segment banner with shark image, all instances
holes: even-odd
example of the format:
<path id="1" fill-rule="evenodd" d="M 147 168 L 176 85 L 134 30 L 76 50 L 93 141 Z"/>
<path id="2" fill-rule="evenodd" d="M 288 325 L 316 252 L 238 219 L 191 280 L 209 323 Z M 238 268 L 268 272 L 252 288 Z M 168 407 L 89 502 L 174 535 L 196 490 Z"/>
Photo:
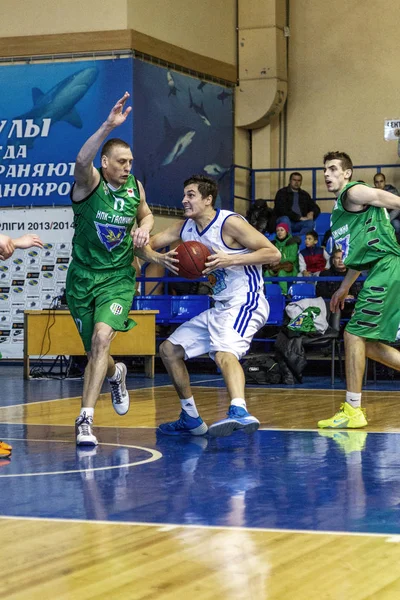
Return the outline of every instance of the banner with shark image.
<path id="1" fill-rule="evenodd" d="M 233 89 L 208 82 L 149 63 L 134 59 L 134 173 L 145 186 L 147 201 L 151 204 L 175 207 L 181 207 L 184 180 L 194 173 L 199 173 L 213 177 L 219 182 L 219 194 L 217 206 L 230 209 L 230 168 L 233 162 Z"/>
<path id="2" fill-rule="evenodd" d="M 69 194 L 73 180 L 74 164 L 77 153 L 88 137 L 97 130 L 118 98 L 127 90 L 132 95 L 132 78 L 133 58 L 124 58 L 116 60 L 100 60 L 25 64 L 25 65 L 0 65 L 0 207 L 17 206 L 70 205 Z M 133 119 L 131 118 L 118 129 L 118 136 L 133 145 Z"/>
<path id="3" fill-rule="evenodd" d="M 233 89 L 205 81 L 130 57 L 118 59 L 41 63 L 0 66 L 0 207 L 70 205 L 69 193 L 73 182 L 74 165 L 77 153 L 83 144 L 98 128 L 105 119 L 114 103 L 126 90 L 131 94 L 132 114 L 114 135 L 130 143 L 134 150 L 133 172 L 145 186 L 147 199 L 150 204 L 175 207 L 181 207 L 183 181 L 193 173 L 207 174 L 218 180 L 220 193 L 217 206 L 230 207 L 230 170 L 233 160 Z M 0 222 L 0 232 L 5 232 L 4 227 Z M 97 155 L 95 165 L 101 164 Z"/>

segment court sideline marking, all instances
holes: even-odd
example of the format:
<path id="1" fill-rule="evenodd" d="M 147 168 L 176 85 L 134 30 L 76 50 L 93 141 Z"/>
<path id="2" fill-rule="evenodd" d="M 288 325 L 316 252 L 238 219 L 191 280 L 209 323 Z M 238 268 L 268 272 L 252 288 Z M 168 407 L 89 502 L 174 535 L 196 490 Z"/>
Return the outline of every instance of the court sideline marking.
<path id="1" fill-rule="evenodd" d="M 400 543 L 400 535 L 396 534 L 380 533 L 354 532 L 322 530 L 315 530 L 267 528 L 263 528 L 240 526 L 229 526 L 182 524 L 159 523 L 128 521 L 110 521 L 98 520 L 55 518 L 16 516 L 12 516 L 0 515 L 0 520 L 5 520 L 7 519 L 28 521 L 70 523 L 104 525 L 109 525 L 149 527 L 156 527 L 165 532 L 180 529 L 223 530 L 227 531 L 252 532 L 297 534 L 323 535 L 361 537 L 370 537 L 387 538 L 387 543 Z"/>

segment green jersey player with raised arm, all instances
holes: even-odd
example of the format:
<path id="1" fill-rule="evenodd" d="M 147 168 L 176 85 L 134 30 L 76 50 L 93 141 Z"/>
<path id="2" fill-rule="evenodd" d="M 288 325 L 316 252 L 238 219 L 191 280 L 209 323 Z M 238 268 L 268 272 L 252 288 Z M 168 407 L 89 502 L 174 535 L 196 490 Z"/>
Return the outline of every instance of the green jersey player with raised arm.
<path id="1" fill-rule="evenodd" d="M 76 324 L 88 357 L 88 364 L 85 371 L 81 413 L 76 421 L 77 445 L 97 446 L 97 440 L 92 431 L 94 409 L 106 375 L 110 383 L 113 406 L 118 414 L 123 415 L 129 410 L 129 395 L 125 386 L 126 366 L 122 363 L 115 364 L 109 353 L 111 341 L 117 331 L 128 331 L 136 324 L 128 318 L 135 290 L 135 270 L 132 264 L 134 257 L 134 246 L 139 248 L 147 244 L 154 222 L 153 216 L 147 204 L 142 184 L 130 173 L 133 160 L 132 152 L 128 144 L 121 139 L 113 138 L 108 140 L 101 149 L 101 169 L 94 168 L 93 161 L 97 152 L 110 133 L 125 121 L 131 111 L 131 107 L 124 109 L 129 96 L 127 92 L 115 105 L 104 123 L 85 143 L 78 154 L 75 167 L 75 182 L 71 192 L 75 229 L 73 241 L 72 259 L 67 278 L 66 292 L 68 305 Z M 137 221 L 138 227 L 133 229 Z"/>

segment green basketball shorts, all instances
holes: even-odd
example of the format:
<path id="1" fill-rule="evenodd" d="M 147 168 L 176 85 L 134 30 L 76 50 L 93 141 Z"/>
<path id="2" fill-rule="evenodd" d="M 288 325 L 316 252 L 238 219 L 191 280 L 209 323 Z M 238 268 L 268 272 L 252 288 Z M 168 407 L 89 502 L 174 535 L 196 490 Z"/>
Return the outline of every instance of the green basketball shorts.
<path id="1" fill-rule="evenodd" d="M 400 257 L 395 254 L 386 255 L 375 264 L 370 271 L 356 302 L 354 312 L 346 328 L 349 333 L 374 341 L 380 341 L 393 342 L 400 338 Z"/>
<path id="2" fill-rule="evenodd" d="M 131 308 L 135 291 L 135 271 L 133 267 L 99 272 L 85 269 L 73 261 L 68 270 L 66 285 L 66 296 L 69 309 L 74 319 L 85 349 L 88 353 L 91 349 L 91 341 L 95 325 L 100 322 L 108 324 L 114 331 L 128 331 L 137 324 L 127 316 Z"/>

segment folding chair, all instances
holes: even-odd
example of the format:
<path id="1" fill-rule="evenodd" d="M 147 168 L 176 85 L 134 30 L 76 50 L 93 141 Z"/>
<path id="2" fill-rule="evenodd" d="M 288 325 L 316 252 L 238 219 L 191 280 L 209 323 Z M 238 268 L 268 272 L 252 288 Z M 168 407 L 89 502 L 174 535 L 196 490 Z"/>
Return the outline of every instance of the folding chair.
<path id="1" fill-rule="evenodd" d="M 288 296 L 290 296 L 292 302 L 306 298 L 312 298 L 316 297 L 316 291 L 314 283 L 294 283 L 289 287 L 288 292 Z"/>
<path id="2" fill-rule="evenodd" d="M 172 296 L 171 298 L 172 316 L 169 323 L 182 323 L 189 320 L 193 317 L 210 308 L 210 297 L 207 295 L 186 295 L 182 296 Z"/>
<path id="3" fill-rule="evenodd" d="M 337 355 L 339 362 L 339 370 L 340 378 L 343 379 L 343 373 L 340 340 L 339 338 L 340 334 L 340 324 L 341 314 L 340 310 L 334 313 L 330 311 L 329 302 L 326 302 L 327 310 L 327 318 L 329 326 L 326 332 L 320 336 L 311 338 L 304 337 L 303 342 L 303 346 L 305 349 L 313 347 L 320 348 L 330 347 L 331 353 L 331 385 L 334 385 L 335 375 L 335 360 Z"/>
<path id="4" fill-rule="evenodd" d="M 268 319 L 266 325 L 282 325 L 283 321 L 285 304 L 285 297 L 279 285 L 277 284 L 266 284 L 265 289 L 265 294 L 268 301 L 270 307 L 270 311 Z"/>
<path id="5" fill-rule="evenodd" d="M 170 295 L 155 295 L 134 296 L 132 307 L 133 310 L 158 310 L 159 312 L 156 316 L 156 324 L 168 324 L 171 320 L 172 316 L 171 297 Z"/>

